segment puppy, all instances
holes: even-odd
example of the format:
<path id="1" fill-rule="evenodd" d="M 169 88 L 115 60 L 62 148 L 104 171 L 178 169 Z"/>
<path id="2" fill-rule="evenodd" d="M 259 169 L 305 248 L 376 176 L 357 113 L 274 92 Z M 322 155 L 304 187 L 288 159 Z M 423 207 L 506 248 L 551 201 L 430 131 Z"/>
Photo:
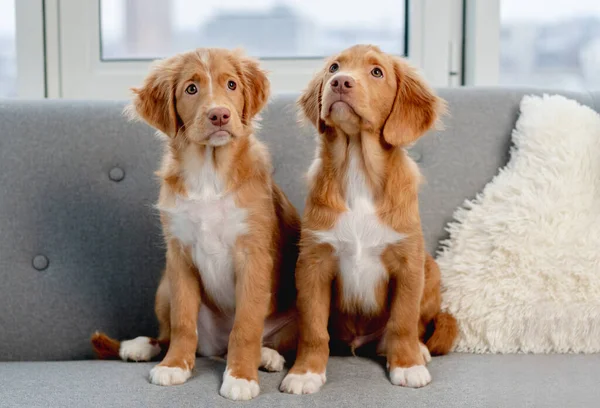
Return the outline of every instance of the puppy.
<path id="1" fill-rule="evenodd" d="M 297 361 L 281 384 L 282 391 L 297 394 L 315 393 L 325 383 L 329 344 L 346 344 L 352 351 L 368 344 L 386 357 L 391 383 L 411 387 L 423 387 L 432 380 L 425 365 L 431 354 L 443 354 L 449 351 L 457 333 L 456 322 L 452 316 L 440 312 L 440 275 L 436 262 L 425 251 L 418 206 L 419 169 L 403 150 L 435 124 L 445 105 L 404 60 L 384 53 L 374 46 L 356 45 L 330 59 L 323 70 L 317 73 L 298 101 L 303 114 L 315 125 L 319 134 L 316 158 L 308 171 L 309 189 L 303 221 L 299 257 L 296 270 L 297 302 L 300 324 Z"/>
<path id="2" fill-rule="evenodd" d="M 300 226 L 298 215 L 289 200 L 273 181 L 270 158 L 265 146 L 255 138 L 253 121 L 269 98 L 269 81 L 257 62 L 239 53 L 221 49 L 198 49 L 157 62 L 141 87 L 133 90 L 135 96 L 128 111 L 157 129 L 164 138 L 166 148 L 160 172 L 161 187 L 158 202 L 166 246 L 166 266 L 156 294 L 155 310 L 159 323 L 160 333 L 157 340 L 141 337 L 120 343 L 100 333 L 94 335 L 92 341 L 100 357 L 120 356 L 123 360 L 148 361 L 159 353 L 162 345 L 168 345 L 166 357 L 150 371 L 150 382 L 160 385 L 182 384 L 190 377 L 197 353 L 203 356 L 228 355 L 220 395 L 230 399 L 251 399 L 259 394 L 258 365 L 270 371 L 281 371 L 285 359 L 278 353 L 296 348 L 296 320 L 294 275 Z"/>

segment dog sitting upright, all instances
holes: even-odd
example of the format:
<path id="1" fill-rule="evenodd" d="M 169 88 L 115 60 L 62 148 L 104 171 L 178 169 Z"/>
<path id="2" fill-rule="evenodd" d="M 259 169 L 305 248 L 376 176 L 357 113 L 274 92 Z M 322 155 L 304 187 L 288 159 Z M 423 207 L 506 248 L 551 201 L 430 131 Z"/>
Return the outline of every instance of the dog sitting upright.
<path id="1" fill-rule="evenodd" d="M 302 226 L 301 248 L 296 271 L 300 333 L 296 363 L 281 384 L 282 391 L 297 394 L 317 392 L 325 381 L 330 339 L 332 345 L 344 344 L 353 351 L 367 345 L 386 357 L 391 383 L 403 386 L 421 388 L 432 380 L 425 365 L 431 354 L 443 354 L 449 351 L 457 334 L 456 321 L 450 314 L 440 313 L 440 272 L 433 258 L 425 252 L 418 205 L 419 169 L 403 149 L 414 142 L 435 124 L 445 105 L 404 60 L 384 53 L 374 46 L 357 45 L 330 59 L 323 70 L 317 73 L 299 101 L 302 112 L 315 126 L 319 134 L 317 155 L 308 172 L 309 190 Z"/>
<path id="2" fill-rule="evenodd" d="M 162 345 L 168 345 L 166 357 L 150 371 L 150 382 L 161 385 L 181 384 L 190 377 L 197 353 L 204 356 L 227 355 L 227 364 L 220 393 L 230 399 L 250 399 L 258 395 L 258 365 L 276 372 L 283 368 L 284 359 L 277 351 L 293 350 L 296 345 L 296 323 L 294 273 L 299 235 L 299 219 L 294 208 L 273 180 L 270 159 L 266 147 L 254 137 L 254 120 L 267 101 L 269 94 L 269 81 L 257 62 L 238 53 L 220 49 L 198 49 L 157 62 L 141 88 L 133 90 L 135 95 L 128 113 L 142 119 L 161 132 L 166 142 L 166 148 L 160 172 L 161 188 L 158 204 L 166 243 L 166 267 L 156 294 L 155 309 L 161 332 L 157 340 L 141 337 L 119 343 L 98 332 L 91 340 L 99 356 L 105 358 L 119 356 L 125 360 L 149 360 L 159 354 Z"/>

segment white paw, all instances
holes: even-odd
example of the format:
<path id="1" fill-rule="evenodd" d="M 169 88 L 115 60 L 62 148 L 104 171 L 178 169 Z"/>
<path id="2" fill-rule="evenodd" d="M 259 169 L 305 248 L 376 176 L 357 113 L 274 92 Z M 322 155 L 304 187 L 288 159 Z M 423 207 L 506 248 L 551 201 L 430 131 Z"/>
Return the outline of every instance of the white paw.
<path id="1" fill-rule="evenodd" d="M 287 393 L 296 394 L 311 394 L 317 392 L 326 381 L 326 377 L 325 372 L 318 374 L 310 372 L 303 374 L 295 374 L 291 373 L 287 375 L 281 383 L 280 390 Z"/>
<path id="2" fill-rule="evenodd" d="M 260 389 L 258 383 L 253 380 L 249 381 L 245 379 L 234 377 L 230 375 L 230 371 L 227 367 L 223 379 L 223 383 L 220 389 L 220 395 L 231 400 L 249 400 L 256 397 L 259 393 Z"/>
<path id="3" fill-rule="evenodd" d="M 429 351 L 426 345 L 420 342 L 419 341 L 419 345 L 420 351 L 426 363 L 429 363 L 431 360 L 431 356 Z"/>
<path id="4" fill-rule="evenodd" d="M 260 366 L 268 371 L 273 372 L 277 372 L 282 371 L 284 366 L 285 360 L 276 350 L 262 346 L 261 351 L 261 361 Z"/>
<path id="5" fill-rule="evenodd" d="M 139 361 L 149 361 L 154 357 L 160 353 L 161 349 L 158 344 L 152 344 L 150 338 L 141 336 L 134 339 L 121 342 L 119 351 L 119 355 L 122 360 L 125 361 L 129 360 L 138 362 Z"/>
<path id="6" fill-rule="evenodd" d="M 149 376 L 150 382 L 154 384 L 163 386 L 176 385 L 183 384 L 186 380 L 190 378 L 191 374 L 191 370 L 185 370 L 178 367 L 172 367 L 156 365 L 150 372 Z"/>
<path id="7" fill-rule="evenodd" d="M 421 365 L 418 365 L 407 368 L 395 367 L 390 373 L 390 379 L 393 385 L 397 385 L 414 388 L 423 387 L 431 382 L 431 375 L 425 366 Z"/>

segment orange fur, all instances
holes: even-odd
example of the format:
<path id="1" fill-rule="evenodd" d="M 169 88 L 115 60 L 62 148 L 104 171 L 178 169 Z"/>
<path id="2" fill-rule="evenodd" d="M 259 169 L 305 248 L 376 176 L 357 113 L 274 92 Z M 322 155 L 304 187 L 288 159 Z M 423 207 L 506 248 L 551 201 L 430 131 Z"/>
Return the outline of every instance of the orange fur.
<path id="1" fill-rule="evenodd" d="M 426 340 L 426 345 L 432 355 L 443 355 L 449 353 L 454 345 L 454 341 L 458 335 L 458 329 L 456 319 L 451 314 L 444 312 L 439 312 L 431 322 L 433 323 L 433 334 Z"/>
<path id="2" fill-rule="evenodd" d="M 227 365 L 233 377 L 256 381 L 265 319 L 295 309 L 294 266 L 296 262 L 299 233 L 299 220 L 295 209 L 272 179 L 271 162 L 266 147 L 253 136 L 253 120 L 266 103 L 269 95 L 269 82 L 257 62 L 239 53 L 220 49 L 198 49 L 157 63 L 140 89 L 134 89 L 135 96 L 129 111 L 130 115 L 139 117 L 166 135 L 166 149 L 161 168 L 157 173 L 161 180 L 161 189 L 158 202 L 167 249 L 165 271 L 156 295 L 155 310 L 160 326 L 159 341 L 170 343 L 166 356 L 159 365 L 191 370 L 194 366 L 199 333 L 196 332 L 199 308 L 209 308 L 217 317 L 225 319 L 235 312 L 227 352 Z M 235 310 L 228 309 L 226 299 L 220 299 L 203 284 L 200 270 L 190 246 L 180 240 L 174 230 L 169 212 L 181 200 L 200 194 L 195 185 L 199 165 L 214 169 L 215 177 L 222 181 L 224 193 L 231 197 L 236 208 L 246 211 L 246 231 L 236 238 L 232 253 L 235 282 Z M 284 351 L 295 348 L 296 330 L 288 325 L 274 335 L 269 346 Z M 216 125 L 210 120 L 210 111 L 216 107 L 227 109 L 230 113 L 228 124 Z M 102 341 L 114 349 L 114 341 Z"/>
<path id="3" fill-rule="evenodd" d="M 419 170 L 403 148 L 415 141 L 434 125 L 446 107 L 444 101 L 436 96 L 404 60 L 386 54 L 373 46 L 354 46 L 329 59 L 324 69 L 317 73 L 299 100 L 299 105 L 304 115 L 317 129 L 320 134 L 318 156 L 309 171 L 309 191 L 302 226 L 301 248 L 296 273 L 300 330 L 297 359 L 290 374 L 325 373 L 329 350 L 328 344 L 348 344 L 353 349 L 372 342 L 379 343 L 378 352 L 386 354 L 390 369 L 425 364 L 419 348 L 419 341 L 425 341 L 434 354 L 448 353 L 456 336 L 456 324 L 452 316 L 440 313 L 440 277 L 437 265 L 431 256 L 425 252 L 418 205 Z M 401 240 L 386 247 L 380 256 L 387 275 L 372 287 L 376 304 L 366 313 L 362 299 L 349 298 L 343 289 L 343 276 L 340 272 L 339 260 L 332 245 L 319 241 L 317 232 L 331 230 L 346 211 L 347 173 L 353 171 L 361 172 L 372 196 L 379 222 L 404 236 Z M 359 167 L 351 168 L 350 154 L 356 154 L 360 159 Z M 334 90 L 341 82 L 349 84 L 344 92 Z"/>
<path id="4" fill-rule="evenodd" d="M 100 359 L 110 359 L 119 358 L 119 352 L 120 342 L 116 340 L 109 337 L 103 333 L 99 332 L 95 332 L 92 336 L 90 340 L 97 357 Z"/>

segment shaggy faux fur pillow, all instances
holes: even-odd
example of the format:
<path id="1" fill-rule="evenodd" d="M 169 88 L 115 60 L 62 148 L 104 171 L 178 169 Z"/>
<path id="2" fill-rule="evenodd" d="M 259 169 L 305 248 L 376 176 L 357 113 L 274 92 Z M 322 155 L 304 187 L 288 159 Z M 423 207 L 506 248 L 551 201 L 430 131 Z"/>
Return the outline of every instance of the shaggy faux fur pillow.
<path id="1" fill-rule="evenodd" d="M 455 350 L 474 353 L 494 352 L 505 353 L 520 352 L 549 353 L 586 352 L 600 352 L 600 116 L 591 109 L 560 96 L 526 96 L 521 103 L 521 114 L 512 136 L 514 145 L 509 162 L 475 199 L 456 211 L 455 220 L 449 227 L 450 236 L 439 255 L 438 261 L 442 271 L 443 307 L 454 315 L 459 322 L 460 334 Z"/>

